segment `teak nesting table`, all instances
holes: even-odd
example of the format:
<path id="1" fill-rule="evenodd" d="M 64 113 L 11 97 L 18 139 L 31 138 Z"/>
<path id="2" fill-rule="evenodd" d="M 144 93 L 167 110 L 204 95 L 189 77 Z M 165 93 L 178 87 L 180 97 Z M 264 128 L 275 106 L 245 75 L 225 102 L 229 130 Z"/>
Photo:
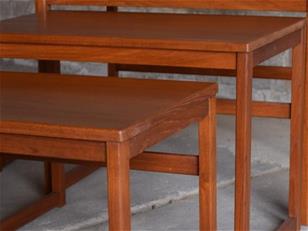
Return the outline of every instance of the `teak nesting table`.
<path id="1" fill-rule="evenodd" d="M 174 173 L 199 175 L 200 183 L 200 230 L 216 230 L 216 172 L 215 95 L 217 91 L 217 85 L 170 81 L 117 79 L 118 78 L 70 77 L 47 74 L 1 73 L 1 117 L 0 136 L 1 140 L 0 151 L 3 153 L 35 158 L 61 159 L 67 161 L 77 161 L 106 163 L 108 180 L 108 198 L 109 230 L 116 231 L 130 230 L 130 199 L 129 172 L 130 166 L 135 169 Z M 145 149 L 191 124 L 193 122 L 199 122 L 199 155 L 195 156 L 158 153 L 143 153 Z M 54 177 L 52 187 L 52 193 L 42 203 L 52 199 L 57 201 L 58 205 L 62 205 L 64 198 L 64 194 L 61 190 L 61 178 Z M 13 217 L 0 224 L 1 230 L 11 230 L 18 221 L 18 217 Z"/>
<path id="2" fill-rule="evenodd" d="M 292 103 L 290 111 L 291 117 L 291 147 L 289 220 L 282 225 L 282 229 L 287 228 L 298 230 L 300 223 L 300 181 L 303 123 L 304 75 L 304 52 L 305 20 L 300 18 L 211 15 L 148 14 L 142 13 L 82 12 L 44 11 L 45 4 L 40 4 L 38 15 L 29 15 L 3 21 L 0 25 L 0 56 L 8 58 L 28 58 L 41 60 L 39 68 L 41 72 L 50 72 L 59 71 L 58 60 L 86 61 L 127 64 L 167 66 L 190 68 L 203 68 L 227 70 L 235 70 L 237 81 L 236 105 L 223 105 L 229 110 L 235 110 L 236 118 L 236 169 L 235 214 L 235 231 L 249 230 L 250 202 L 251 131 L 251 119 L 252 113 L 256 113 L 252 100 L 252 82 L 253 68 L 262 62 L 290 48 L 293 49 L 292 62 Z M 47 0 L 47 3 L 54 4 L 69 3 L 61 0 Z M 125 4 L 129 5 L 128 1 L 110 1 Z M 133 4 L 138 1 L 129 1 Z"/>

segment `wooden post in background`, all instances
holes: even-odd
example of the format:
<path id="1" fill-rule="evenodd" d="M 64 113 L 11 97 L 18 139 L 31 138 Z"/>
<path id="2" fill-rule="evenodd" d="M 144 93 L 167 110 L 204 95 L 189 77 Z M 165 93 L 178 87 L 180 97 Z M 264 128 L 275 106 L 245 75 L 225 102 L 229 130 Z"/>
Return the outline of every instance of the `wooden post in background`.
<path id="1" fill-rule="evenodd" d="M 114 64 L 111 63 L 107 64 L 108 76 L 114 77 L 118 77 L 119 75 L 119 71 L 117 65 L 118 64 Z M 107 6 L 106 9 L 107 12 L 117 12 L 118 10 L 118 8 L 114 6 Z"/>
<path id="2" fill-rule="evenodd" d="M 36 0 L 35 3 L 35 11 L 37 15 L 43 19 L 45 19 L 45 17 L 49 9 L 48 4 L 47 6 L 47 1 L 45 0 Z"/>

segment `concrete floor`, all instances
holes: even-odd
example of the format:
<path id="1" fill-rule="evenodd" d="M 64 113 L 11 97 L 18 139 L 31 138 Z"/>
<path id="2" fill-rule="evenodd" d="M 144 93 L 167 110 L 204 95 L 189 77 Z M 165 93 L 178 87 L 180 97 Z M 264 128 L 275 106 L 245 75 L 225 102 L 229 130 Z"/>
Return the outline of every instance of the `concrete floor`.
<path id="1" fill-rule="evenodd" d="M 253 181 L 253 187 L 251 219 L 251 230 L 273 230 L 280 224 L 282 220 L 286 218 L 287 210 L 286 204 L 287 202 L 287 185 L 284 183 L 288 176 L 288 170 L 283 170 L 277 172 L 268 174 L 266 176 L 255 177 Z M 133 218 L 133 230 L 175 230 L 179 231 L 190 230 L 198 230 L 198 196 L 191 196 L 156 209 L 143 213 L 136 214 Z M 219 213 L 218 226 L 218 230 L 232 230 L 233 224 L 233 197 L 234 193 L 233 184 L 225 187 L 220 187 L 218 193 L 218 215 Z M 97 230 L 107 230 L 107 223 L 104 223 L 90 227 L 92 231 Z"/>

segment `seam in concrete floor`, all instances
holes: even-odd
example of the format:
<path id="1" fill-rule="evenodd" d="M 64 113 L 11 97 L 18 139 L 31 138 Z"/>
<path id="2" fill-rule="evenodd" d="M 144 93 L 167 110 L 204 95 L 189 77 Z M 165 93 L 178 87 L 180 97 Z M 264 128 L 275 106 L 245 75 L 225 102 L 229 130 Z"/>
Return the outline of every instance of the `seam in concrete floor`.
<path id="1" fill-rule="evenodd" d="M 132 212 L 132 216 L 133 215 L 144 213 L 155 209 L 161 208 L 168 205 L 176 202 L 182 200 L 198 195 L 198 189 L 194 189 L 194 190 L 184 192 L 180 191 L 175 194 L 167 196 L 167 197 L 145 203 L 144 204 L 135 206 L 131 208 Z M 79 231 L 83 229 L 87 229 L 92 227 L 94 225 L 102 224 L 102 225 L 107 223 L 109 219 L 103 219 L 102 221 L 101 217 L 98 217 L 91 219 L 82 224 L 79 224 L 74 227 L 71 226 L 69 230 L 66 231 Z M 253 179 L 264 176 L 268 175 L 281 171 L 287 170 L 290 168 L 282 168 L 276 167 L 274 168 L 257 174 L 253 174 L 250 179 Z M 233 179 L 229 180 L 223 181 L 217 184 L 217 187 L 220 189 L 227 187 L 231 185 L 234 185 L 235 181 L 236 180 Z"/>

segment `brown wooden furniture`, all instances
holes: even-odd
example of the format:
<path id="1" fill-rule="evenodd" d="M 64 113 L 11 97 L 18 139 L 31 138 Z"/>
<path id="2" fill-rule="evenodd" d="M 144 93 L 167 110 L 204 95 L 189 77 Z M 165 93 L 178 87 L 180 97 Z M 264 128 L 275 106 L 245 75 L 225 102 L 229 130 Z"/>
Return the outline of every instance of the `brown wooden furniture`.
<path id="1" fill-rule="evenodd" d="M 176 7 L 182 4 L 183 8 L 187 5 L 192 8 L 198 8 L 202 7 L 210 9 L 226 9 L 275 11 L 306 12 L 306 25 L 308 21 L 308 1 L 306 0 L 278 1 L 269 0 L 261 1 L 223 1 L 219 2 L 209 1 L 201 1 L 195 2 L 183 1 L 181 4 L 176 1 L 162 1 L 154 3 L 148 1 L 138 2 L 139 5 L 145 6 L 156 6 L 162 4 L 169 4 L 168 7 Z M 193 68 L 173 67 L 141 65 L 113 64 L 108 64 L 109 75 L 114 76 L 118 76 L 120 71 L 148 72 L 167 73 L 192 74 L 203 75 L 217 75 L 227 77 L 237 76 L 234 70 L 215 69 L 207 68 Z M 307 58 L 308 50 L 308 30 L 306 30 L 306 35 L 305 42 L 306 46 L 305 59 L 306 59 L 305 66 L 306 73 L 305 88 L 305 98 L 304 121 L 303 147 L 302 168 L 302 188 L 301 221 L 302 225 L 308 225 L 308 56 Z M 283 103 L 253 102 L 253 116 L 260 117 L 285 118 L 290 120 L 291 114 L 290 108 L 291 104 Z M 292 72 L 290 67 L 264 66 L 263 65 L 254 67 L 253 77 L 256 78 L 265 79 L 292 80 Z M 218 99 L 218 105 L 217 112 L 220 114 L 235 114 L 235 105 L 232 100 Z M 116 12 L 119 6 L 131 5 L 127 1 L 121 2 L 117 1 L 114 7 L 110 7 L 106 10 Z"/>
<path id="2" fill-rule="evenodd" d="M 306 0 L 279 1 L 275 0 L 257 1 L 253 0 L 239 1 L 212 1 L 196 0 L 170 1 L 160 0 L 152 1 L 112 0 L 108 1 L 100 0 L 37 0 L 38 16 L 31 15 L 5 21 L 0 24 L 0 53 L 2 57 L 40 59 L 40 71 L 58 71 L 59 64 L 58 60 L 91 61 L 113 63 L 119 63 L 127 68 L 132 67 L 148 68 L 148 65 L 163 68 L 176 67 L 180 70 L 195 72 L 205 70 L 209 73 L 218 73 L 235 74 L 237 78 L 237 97 L 235 102 L 227 100 L 218 101 L 218 112 L 228 114 L 236 113 L 236 159 L 235 230 L 249 230 L 250 176 L 251 120 L 251 116 L 266 114 L 274 116 L 291 118 L 291 185 L 289 208 L 290 208 L 290 222 L 285 223 L 297 230 L 299 226 L 299 197 L 300 185 L 297 177 L 300 170 L 300 160 L 295 158 L 302 150 L 302 129 L 304 82 L 304 42 L 305 20 L 297 18 L 239 16 L 186 15 L 172 14 L 119 13 L 113 12 L 103 13 L 47 11 L 51 4 L 64 4 L 123 6 L 189 7 L 194 8 L 259 10 L 306 11 Z M 251 95 L 253 71 L 260 77 L 278 76 L 281 72 L 286 79 L 292 74 L 292 105 L 282 104 L 252 102 Z M 293 68 L 255 67 L 261 62 L 289 48 L 293 48 Z M 113 64 L 110 72 L 117 70 Z M 77 173 L 74 179 L 78 180 Z M 308 193 L 303 190 L 303 195 Z"/>
<path id="3" fill-rule="evenodd" d="M 130 230 L 130 195 L 129 168 L 151 171 L 186 174 L 199 176 L 200 214 L 200 230 L 216 230 L 216 174 L 215 95 L 217 91 L 216 84 L 150 80 L 137 80 L 110 78 L 79 77 L 63 76 L 52 74 L 37 74 L 1 73 L 1 95 L 0 152 L 10 155 L 16 155 L 20 158 L 57 159 L 64 161 L 77 161 L 107 165 L 109 230 Z M 187 126 L 194 121 L 199 123 L 199 155 L 188 155 L 144 152 L 145 149 Z M 0 223 L 0 230 L 14 230 L 35 213 L 40 213 L 53 207 L 63 205 L 65 196 L 65 183 L 60 175 L 52 174 L 52 192 L 33 206 L 10 217 Z M 57 173 L 59 165 L 53 164 L 51 169 L 52 173 Z"/>
<path id="4" fill-rule="evenodd" d="M 308 1 L 303 0 L 281 1 L 266 0 L 264 1 L 247 1 L 220 1 L 222 2 L 206 1 L 193 2 L 183 1 L 181 4 L 176 1 L 165 1 L 153 3 L 148 1 L 138 2 L 138 4 L 144 6 L 156 6 L 162 4 L 169 4 L 168 7 L 176 7 L 180 5 L 184 7 L 187 5 L 192 8 L 198 8 L 202 7 L 210 9 L 254 10 L 273 11 L 306 12 L 306 25 L 308 22 Z M 191 68 L 142 65 L 112 64 L 108 64 L 108 68 L 110 76 L 118 76 L 120 71 L 148 72 L 167 73 L 192 74 L 201 75 L 217 75 L 227 77 L 231 77 L 236 76 L 236 72 L 232 70 L 205 68 Z M 306 78 L 305 83 L 305 97 L 304 120 L 303 146 L 302 169 L 302 183 L 301 224 L 308 226 L 308 56 L 308 30 L 306 30 L 305 45 L 306 43 L 305 61 Z M 282 118 L 291 119 L 291 112 L 290 108 L 292 103 L 279 103 L 257 102 L 253 102 L 253 116 L 260 117 Z M 288 80 L 292 81 L 292 72 L 291 67 L 261 66 L 254 67 L 253 78 L 268 79 Z M 235 104 L 232 100 L 218 99 L 218 105 L 217 112 L 220 114 L 235 114 Z M 109 7 L 107 11 L 117 12 L 119 6 L 131 5 L 127 1 L 121 2 L 117 1 L 114 7 Z"/>

